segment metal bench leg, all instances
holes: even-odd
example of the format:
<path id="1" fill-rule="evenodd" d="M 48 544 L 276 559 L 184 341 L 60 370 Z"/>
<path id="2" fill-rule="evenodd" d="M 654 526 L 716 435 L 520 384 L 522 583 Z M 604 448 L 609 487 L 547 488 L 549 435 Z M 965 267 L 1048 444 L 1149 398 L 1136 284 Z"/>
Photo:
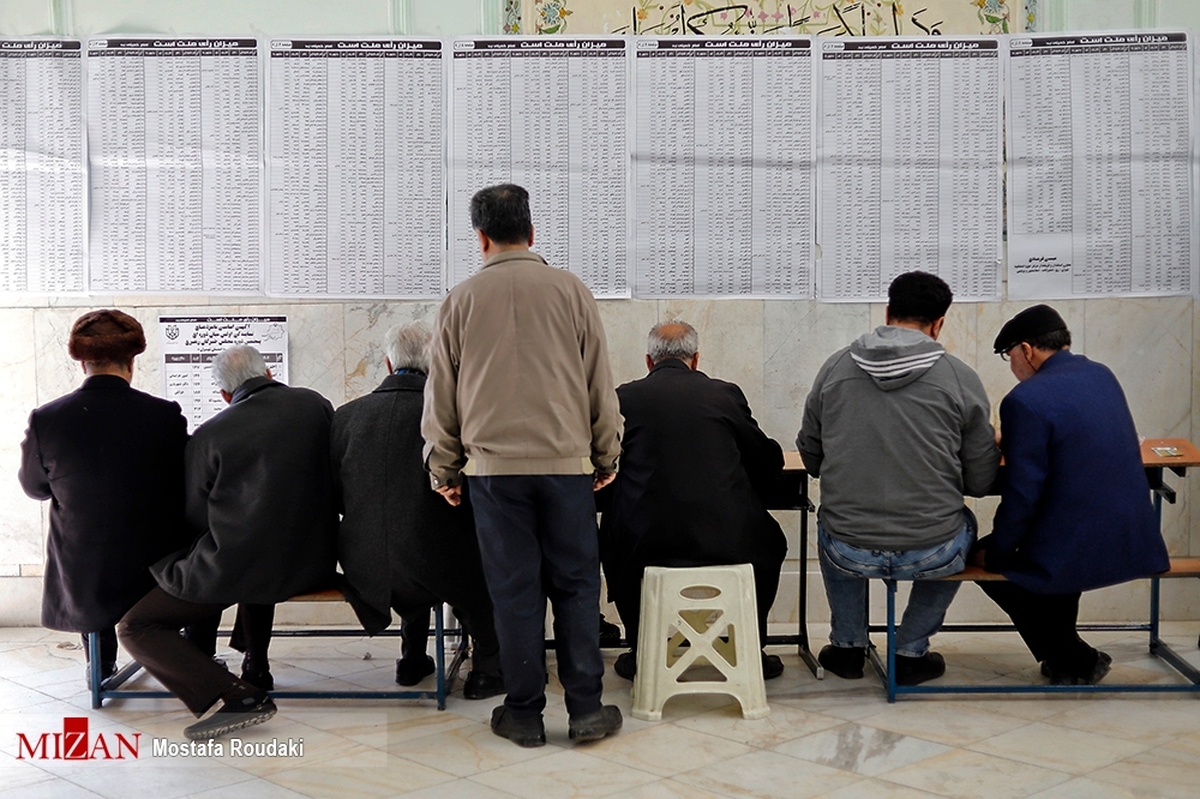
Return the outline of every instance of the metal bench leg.
<path id="1" fill-rule="evenodd" d="M 887 595 L 886 600 L 887 608 L 887 697 L 889 703 L 895 703 L 897 692 L 895 661 L 896 655 L 896 645 L 895 600 L 897 589 L 896 580 L 886 580 Z"/>
<path id="2" fill-rule="evenodd" d="M 102 669 L 99 636 L 98 632 L 89 632 L 87 636 L 89 671 L 89 687 L 91 695 L 92 709 L 101 709 L 103 702 L 101 695 L 101 675 Z"/>
<path id="3" fill-rule="evenodd" d="M 447 693 L 445 667 L 444 634 L 444 620 L 442 603 L 436 602 L 434 608 L 436 661 L 436 674 L 437 706 L 439 710 L 445 710 Z"/>

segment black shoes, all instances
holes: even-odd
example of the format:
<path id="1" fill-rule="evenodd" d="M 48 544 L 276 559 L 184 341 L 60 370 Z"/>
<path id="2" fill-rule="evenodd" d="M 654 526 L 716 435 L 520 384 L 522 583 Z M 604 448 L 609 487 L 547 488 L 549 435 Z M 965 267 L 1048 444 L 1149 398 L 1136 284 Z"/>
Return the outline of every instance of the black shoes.
<path id="1" fill-rule="evenodd" d="M 244 658 L 242 664 L 241 679 L 262 691 L 267 692 L 274 690 L 274 679 L 267 665 L 260 667 L 246 658 Z"/>
<path id="2" fill-rule="evenodd" d="M 945 672 L 945 662 L 942 655 L 929 650 L 923 657 L 910 657 L 897 654 L 895 658 L 895 675 L 897 685 L 906 686 L 914 686 L 942 676 Z"/>
<path id="3" fill-rule="evenodd" d="M 762 668 L 764 680 L 770 680 L 778 677 L 784 672 L 784 664 L 779 656 L 765 653 L 762 653 Z"/>
<path id="4" fill-rule="evenodd" d="M 615 673 L 624 679 L 632 681 L 636 675 L 636 660 L 633 652 L 626 652 L 618 655 L 613 667 Z"/>
<path id="5" fill-rule="evenodd" d="M 402 686 L 414 686 L 421 682 L 425 677 L 433 673 L 436 667 L 433 658 L 426 654 L 422 658 L 406 659 L 396 659 L 396 665 L 395 682 Z"/>
<path id="6" fill-rule="evenodd" d="M 599 643 L 602 648 L 608 648 L 620 646 L 622 635 L 622 630 L 618 625 L 606 620 L 601 613 L 599 625 Z"/>
<path id="7" fill-rule="evenodd" d="M 485 699 L 506 693 L 506 687 L 502 676 L 473 670 L 469 672 L 463 688 L 463 694 L 466 699 L 471 700 Z"/>
<path id="8" fill-rule="evenodd" d="M 104 663 L 100 671 L 100 681 L 102 683 L 115 675 L 118 670 L 117 664 L 114 662 Z M 92 671 L 90 662 L 85 669 L 85 679 L 87 687 L 91 689 Z"/>
<path id="9" fill-rule="evenodd" d="M 824 669 L 843 679 L 860 679 L 864 676 L 865 649 L 857 647 L 838 647 L 830 644 L 823 647 L 818 656 L 818 661 Z"/>
<path id="10" fill-rule="evenodd" d="M 604 705 L 597 711 L 581 716 L 574 716 L 569 719 L 569 739 L 581 741 L 597 740 L 617 731 L 621 728 L 623 720 L 619 708 L 614 705 Z"/>
<path id="11" fill-rule="evenodd" d="M 238 730 L 264 723 L 275 715 L 277 709 L 271 698 L 264 693 L 246 697 L 239 701 L 227 701 L 212 715 L 185 728 L 184 733 L 185 737 L 191 740 L 202 740 L 216 738 Z"/>
<path id="12" fill-rule="evenodd" d="M 525 719 L 518 719 L 513 717 L 505 706 L 501 705 L 493 710 L 490 725 L 492 730 L 496 735 L 506 738 L 522 747 L 529 748 L 544 746 L 546 742 L 544 724 L 541 716 Z"/>
<path id="13" fill-rule="evenodd" d="M 1092 671 L 1087 675 L 1076 675 L 1056 673 L 1045 661 L 1041 665 L 1041 674 L 1050 679 L 1051 685 L 1096 685 L 1111 671 L 1112 658 L 1107 653 L 1097 650 L 1097 659 Z"/>

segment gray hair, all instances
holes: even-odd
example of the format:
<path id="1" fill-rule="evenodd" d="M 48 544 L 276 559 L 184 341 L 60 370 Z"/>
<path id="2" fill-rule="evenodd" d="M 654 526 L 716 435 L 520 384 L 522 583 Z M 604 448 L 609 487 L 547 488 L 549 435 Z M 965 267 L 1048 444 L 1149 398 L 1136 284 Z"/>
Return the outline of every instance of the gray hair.
<path id="1" fill-rule="evenodd" d="M 657 324 L 651 328 L 648 338 L 647 355 L 656 364 L 668 358 L 675 358 L 687 361 L 698 353 L 698 333 L 689 323 L 676 320 Z"/>
<path id="2" fill-rule="evenodd" d="M 212 371 L 213 379 L 221 390 L 231 394 L 245 382 L 257 377 L 267 377 L 268 369 L 260 352 L 252 346 L 241 345 L 228 348 L 216 355 L 212 362 Z"/>
<path id="3" fill-rule="evenodd" d="M 394 326 L 387 331 L 385 342 L 385 353 L 393 370 L 405 368 L 428 372 L 429 368 L 429 347 L 432 335 L 430 329 L 423 323 L 418 321 Z"/>

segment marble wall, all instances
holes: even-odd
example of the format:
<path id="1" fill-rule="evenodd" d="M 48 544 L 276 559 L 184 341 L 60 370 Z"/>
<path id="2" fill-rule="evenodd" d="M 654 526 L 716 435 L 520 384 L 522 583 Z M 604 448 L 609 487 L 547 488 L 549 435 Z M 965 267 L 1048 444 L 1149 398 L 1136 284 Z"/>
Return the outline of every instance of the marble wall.
<path id="1" fill-rule="evenodd" d="M 135 296 L 99 296 L 90 298 L 10 297 L 0 302 L 0 366 L 6 378 L 0 385 L 0 624 L 37 624 L 37 598 L 44 555 L 45 506 L 23 496 L 16 482 L 20 444 L 29 410 L 75 388 L 83 377 L 64 349 L 69 325 L 85 309 L 116 306 L 135 314 L 145 327 L 150 347 L 137 363 L 135 385 L 159 394 L 158 316 L 199 312 L 239 314 L 282 313 L 288 315 L 293 384 L 317 389 L 337 406 L 369 391 L 385 376 L 379 342 L 386 328 L 399 322 L 434 317 L 436 302 L 329 302 L 273 303 L 256 297 L 245 300 Z M 813 301 L 693 300 L 606 300 L 600 302 L 615 377 L 619 383 L 642 376 L 646 332 L 657 321 L 679 318 L 695 324 L 701 336 L 701 370 L 741 385 L 763 429 L 792 450 L 803 404 L 819 366 L 829 354 L 884 320 L 882 304 L 824 304 Z M 1075 350 L 1109 365 L 1123 382 L 1141 435 L 1191 438 L 1200 417 L 1200 370 L 1193 370 L 1193 355 L 1200 350 L 1197 302 L 1189 297 L 1055 302 L 1073 331 Z M 1003 302 L 953 305 L 941 339 L 950 351 L 978 370 L 994 404 L 1015 384 L 1007 366 L 991 352 L 992 338 L 1003 322 L 1027 304 Z M 779 514 L 790 541 L 790 555 L 775 612 L 777 621 L 795 620 L 799 571 L 804 563 L 809 575 L 810 619 L 821 620 L 827 614 L 815 561 L 798 557 L 799 513 Z M 1180 482 L 1179 502 L 1164 511 L 1164 531 L 1172 555 L 1200 555 L 1200 533 L 1195 532 L 1188 507 L 1200 500 L 1199 473 Z M 1096 592 L 1085 599 L 1084 614 L 1093 618 L 1142 618 L 1147 587 L 1136 584 Z M 1168 584 L 1164 607 L 1167 618 L 1194 618 L 1200 607 L 1200 586 Z M 960 620 L 996 619 L 994 608 L 971 587 L 964 590 L 951 615 Z M 975 502 L 985 531 L 996 500 Z M 290 608 L 285 618 L 305 621 L 311 611 Z"/>

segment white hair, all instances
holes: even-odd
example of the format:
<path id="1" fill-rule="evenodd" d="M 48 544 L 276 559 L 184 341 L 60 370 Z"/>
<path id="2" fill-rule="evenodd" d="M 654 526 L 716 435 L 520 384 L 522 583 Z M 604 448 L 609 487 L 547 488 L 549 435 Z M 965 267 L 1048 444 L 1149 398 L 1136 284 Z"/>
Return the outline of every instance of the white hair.
<path id="1" fill-rule="evenodd" d="M 657 324 L 651 328 L 648 338 L 647 353 L 652 362 L 656 364 L 668 358 L 675 358 L 687 361 L 698 353 L 698 334 L 694 327 L 683 321 L 674 320 Z"/>
<path id="2" fill-rule="evenodd" d="M 258 377 L 268 377 L 268 369 L 260 352 L 252 346 L 241 345 L 228 348 L 215 356 L 211 365 L 213 378 L 221 390 L 231 394 L 246 381 Z"/>
<path id="3" fill-rule="evenodd" d="M 429 369 L 429 347 L 432 335 L 428 326 L 418 321 L 394 326 L 387 331 L 385 341 L 385 352 L 393 370 L 403 369 L 414 369 L 427 373 Z"/>

